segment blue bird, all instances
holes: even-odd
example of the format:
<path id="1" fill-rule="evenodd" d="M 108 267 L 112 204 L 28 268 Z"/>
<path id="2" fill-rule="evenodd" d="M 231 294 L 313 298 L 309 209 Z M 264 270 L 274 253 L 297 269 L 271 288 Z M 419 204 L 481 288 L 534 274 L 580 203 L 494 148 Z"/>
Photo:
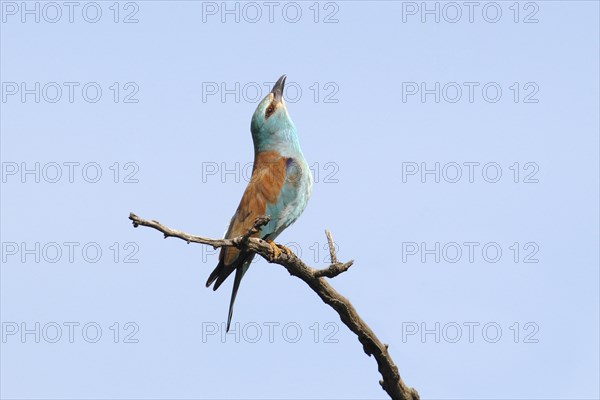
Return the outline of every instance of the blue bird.
<path id="1" fill-rule="evenodd" d="M 275 253 L 279 252 L 273 240 L 295 221 L 303 212 L 311 194 L 313 181 L 311 172 L 301 150 L 295 126 L 288 113 L 283 97 L 283 92 L 286 78 L 283 74 L 275 84 L 272 90 L 258 105 L 251 119 L 251 130 L 254 146 L 254 161 L 252 174 L 238 207 L 230 222 L 224 238 L 232 238 L 245 234 L 253 225 L 256 218 L 262 215 L 269 215 L 272 219 L 254 236 L 269 241 Z M 213 290 L 217 290 L 235 269 L 235 273 L 227 323 L 228 332 L 232 317 L 233 307 L 242 277 L 246 273 L 255 254 L 247 251 L 241 251 L 233 247 L 223 247 L 220 252 L 218 264 L 205 283 L 208 288 L 214 282 Z"/>

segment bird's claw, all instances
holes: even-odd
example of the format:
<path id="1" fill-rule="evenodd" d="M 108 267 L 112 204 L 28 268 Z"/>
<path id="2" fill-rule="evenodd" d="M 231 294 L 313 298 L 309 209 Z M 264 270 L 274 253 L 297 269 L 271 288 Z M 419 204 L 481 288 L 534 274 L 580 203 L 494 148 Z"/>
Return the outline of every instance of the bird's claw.
<path id="1" fill-rule="evenodd" d="M 293 252 L 287 247 L 283 245 L 277 244 L 271 240 L 267 240 L 267 242 L 271 248 L 272 252 L 272 260 L 273 260 L 279 257 L 282 253 L 289 257 L 293 256 Z"/>
<path id="2" fill-rule="evenodd" d="M 289 257 L 291 257 L 293 254 L 293 252 L 287 247 L 283 245 L 278 245 L 280 250 Z"/>
<path id="3" fill-rule="evenodd" d="M 273 260 L 277 258 L 278 258 L 281 253 L 281 252 L 277 244 L 271 240 L 267 240 L 267 242 L 269 245 L 272 251 L 272 258 Z"/>

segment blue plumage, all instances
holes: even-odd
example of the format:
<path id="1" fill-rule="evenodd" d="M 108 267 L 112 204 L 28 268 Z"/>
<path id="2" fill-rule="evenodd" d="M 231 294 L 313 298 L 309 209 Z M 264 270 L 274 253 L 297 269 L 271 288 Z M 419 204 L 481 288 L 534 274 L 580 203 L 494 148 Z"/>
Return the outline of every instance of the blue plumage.
<path id="1" fill-rule="evenodd" d="M 254 146 L 254 164 L 252 176 L 224 238 L 232 238 L 246 233 L 251 227 L 258 216 L 269 215 L 271 219 L 256 236 L 272 241 L 301 215 L 306 206 L 312 190 L 312 174 L 301 150 L 295 126 L 288 114 L 283 97 L 283 91 L 286 78 L 284 74 L 276 83 L 271 92 L 258 104 L 251 121 L 251 129 Z M 241 279 L 248 269 L 253 258 L 254 253 L 242 252 L 231 247 L 221 249 L 218 265 L 207 280 L 206 287 L 215 282 L 215 291 L 232 272 L 236 271 L 230 304 L 227 326 L 228 331 L 231 322 L 233 307 Z"/>

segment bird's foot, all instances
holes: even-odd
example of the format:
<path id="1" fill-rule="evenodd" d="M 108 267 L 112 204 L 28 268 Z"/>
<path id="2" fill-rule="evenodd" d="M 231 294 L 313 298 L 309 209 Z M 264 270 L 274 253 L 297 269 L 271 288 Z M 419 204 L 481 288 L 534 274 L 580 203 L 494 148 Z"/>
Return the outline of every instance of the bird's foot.
<path id="1" fill-rule="evenodd" d="M 293 254 L 292 250 L 287 247 L 283 245 L 278 245 L 279 249 L 285 254 L 289 257 L 291 257 Z"/>
<path id="2" fill-rule="evenodd" d="M 283 245 L 277 244 L 271 240 L 267 240 L 267 242 L 271 248 L 272 252 L 272 260 L 278 258 L 281 254 L 282 253 L 289 257 L 291 257 L 294 253 L 287 247 Z"/>
<path id="3" fill-rule="evenodd" d="M 272 252 L 272 259 L 274 259 L 278 258 L 281 253 L 281 251 L 276 243 L 271 240 L 267 240 L 267 242 L 271 248 Z"/>

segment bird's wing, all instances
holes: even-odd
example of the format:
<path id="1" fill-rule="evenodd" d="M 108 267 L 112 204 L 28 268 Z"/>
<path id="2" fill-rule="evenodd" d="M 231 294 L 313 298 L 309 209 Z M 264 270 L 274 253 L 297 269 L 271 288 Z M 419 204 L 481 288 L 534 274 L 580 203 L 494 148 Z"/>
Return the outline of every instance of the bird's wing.
<path id="1" fill-rule="evenodd" d="M 271 226 L 268 226 L 269 230 L 273 232 L 272 237 L 273 239 L 296 220 L 303 211 L 308 200 L 309 192 L 311 183 L 307 183 L 305 178 L 307 175 L 310 181 L 311 174 L 308 168 L 303 166 L 297 159 L 290 157 L 286 159 L 286 176 L 285 181 L 281 188 L 276 204 L 267 204 L 266 214 L 277 216 L 277 218 L 270 221 Z"/>
<path id="2" fill-rule="evenodd" d="M 275 152 L 262 152 L 257 155 L 254 165 L 253 173 L 227 231 L 225 238 L 233 238 L 245 234 L 253 225 L 256 218 L 266 213 L 267 207 L 277 204 L 279 195 L 286 180 L 286 158 Z M 208 287 L 216 280 L 214 289 L 215 291 L 233 271 L 244 264 L 248 256 L 247 252 L 241 252 L 234 247 L 223 247 L 220 253 L 218 265 L 208 278 L 206 286 Z M 264 226 L 256 236 L 263 238 L 271 234 L 275 224 L 271 223 Z"/>

